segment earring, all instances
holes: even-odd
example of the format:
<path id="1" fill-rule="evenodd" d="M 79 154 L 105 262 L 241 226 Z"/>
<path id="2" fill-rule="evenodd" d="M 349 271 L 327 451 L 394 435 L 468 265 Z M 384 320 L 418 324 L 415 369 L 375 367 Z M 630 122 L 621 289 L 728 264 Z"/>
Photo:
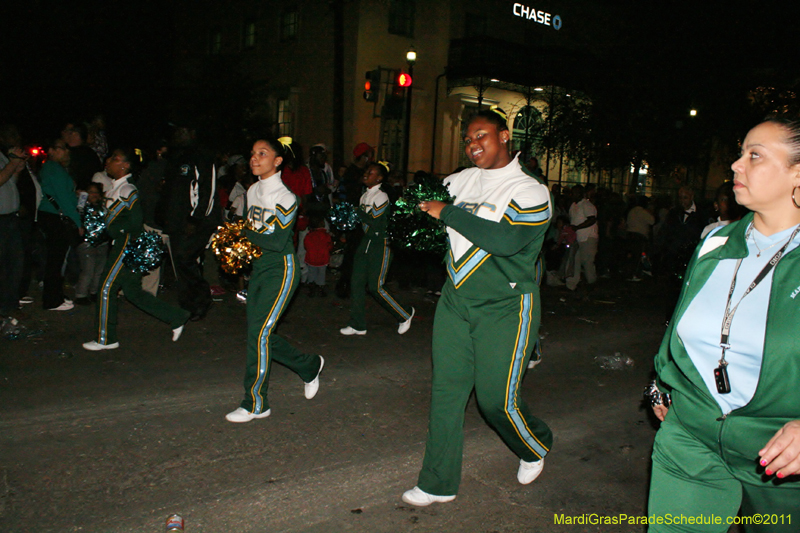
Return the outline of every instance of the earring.
<path id="1" fill-rule="evenodd" d="M 795 192 L 800 186 L 796 186 L 793 190 L 792 197 L 792 201 L 795 207 L 799 209 L 800 209 L 800 204 L 799 206 L 797 200 L 795 197 Z"/>

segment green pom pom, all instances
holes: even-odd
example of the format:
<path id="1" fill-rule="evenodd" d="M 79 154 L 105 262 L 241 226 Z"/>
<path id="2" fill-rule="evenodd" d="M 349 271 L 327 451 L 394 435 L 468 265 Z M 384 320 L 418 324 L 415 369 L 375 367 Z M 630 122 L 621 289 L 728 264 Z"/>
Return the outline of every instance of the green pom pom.
<path id="1" fill-rule="evenodd" d="M 403 197 L 395 202 L 393 211 L 388 229 L 388 235 L 397 246 L 444 255 L 448 247 L 447 235 L 444 223 L 420 211 L 418 207 L 421 201 L 440 201 L 452 204 L 453 198 L 445 185 L 434 177 L 427 177 L 411 185 L 404 190 Z"/>
<path id="2" fill-rule="evenodd" d="M 150 232 L 144 231 L 134 241 L 126 246 L 123 261 L 128 268 L 135 273 L 146 273 L 160 265 L 165 249 L 161 236 L 154 232 Z"/>
<path id="3" fill-rule="evenodd" d="M 333 206 L 329 213 L 329 220 L 334 227 L 341 231 L 350 231 L 358 227 L 360 220 L 356 208 L 350 202 L 341 202 Z"/>

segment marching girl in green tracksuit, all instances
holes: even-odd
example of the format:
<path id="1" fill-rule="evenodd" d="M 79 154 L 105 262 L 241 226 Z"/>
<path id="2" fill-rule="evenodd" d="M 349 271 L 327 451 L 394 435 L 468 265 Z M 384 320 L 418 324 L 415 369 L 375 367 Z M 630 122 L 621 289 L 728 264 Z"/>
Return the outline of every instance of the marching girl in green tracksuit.
<path id="1" fill-rule="evenodd" d="M 348 326 L 340 330 L 341 335 L 366 335 L 365 303 L 366 292 L 369 291 L 373 298 L 399 322 L 398 333 L 403 334 L 409 330 L 415 310 L 412 306 L 409 310 L 400 304 L 384 289 L 384 281 L 391 262 L 391 253 L 386 232 L 390 215 L 389 197 L 381 188 L 381 183 L 389 176 L 389 164 L 383 161 L 370 163 L 367 167 L 362 181 L 368 190 L 361 196 L 359 214 L 364 230 L 364 236 L 355 254 L 351 284 L 351 310 Z"/>
<path id="2" fill-rule="evenodd" d="M 417 486 L 403 494 L 403 502 L 418 506 L 455 500 L 461 477 L 464 413 L 473 388 L 481 412 L 505 442 L 521 458 L 516 478 L 523 484 L 531 483 L 542 470 L 544 458 L 551 448 L 552 432 L 544 422 L 532 416 L 520 394 L 519 388 L 534 344 L 538 338 L 541 310 L 535 267 L 551 215 L 550 195 L 545 185 L 532 176 L 508 153 L 507 144 L 510 138 L 505 113 L 494 109 L 479 112 L 469 120 L 465 138 L 466 154 L 476 166 L 448 177 L 444 182 L 455 199 L 453 206 L 437 201 L 420 202 L 421 210 L 446 223 L 449 240 L 447 263 L 448 277 L 436 309 L 432 348 L 433 368 L 431 406 L 425 455 Z"/>
<path id="3" fill-rule="evenodd" d="M 258 179 L 247 191 L 246 219 L 253 227 L 246 230 L 248 240 L 260 248 L 263 254 L 253 262 L 247 297 L 247 317 L 248 331 L 246 368 L 244 382 L 245 394 L 239 408 L 226 415 L 227 421 L 240 423 L 267 417 L 271 414 L 267 398 L 269 375 L 273 359 L 297 373 L 305 383 L 305 398 L 310 399 L 316 395 L 324 360 L 321 356 L 302 353 L 273 332 L 278 321 L 290 302 L 299 282 L 299 272 L 293 244 L 293 230 L 298 209 L 297 199 L 282 182 L 280 169 L 292 155 L 290 151 L 291 138 L 283 137 L 279 140 L 267 138 L 255 142 L 250 160 L 251 171 Z"/>
<path id="4" fill-rule="evenodd" d="M 177 342 L 191 313 L 178 307 L 169 305 L 142 289 L 142 274 L 132 272 L 123 262 L 126 246 L 134 241 L 143 230 L 143 214 L 136 187 L 128 182 L 136 156 L 131 151 L 119 149 L 113 152 L 106 163 L 106 173 L 114 180 L 111 188 L 106 194 L 106 230 L 113 242 L 108 258 L 97 300 L 97 314 L 96 339 L 83 344 L 83 348 L 92 351 L 107 350 L 119 348 L 116 332 L 117 320 L 117 292 L 122 289 L 127 300 L 142 310 L 168 324 L 173 328 L 172 340 Z"/>

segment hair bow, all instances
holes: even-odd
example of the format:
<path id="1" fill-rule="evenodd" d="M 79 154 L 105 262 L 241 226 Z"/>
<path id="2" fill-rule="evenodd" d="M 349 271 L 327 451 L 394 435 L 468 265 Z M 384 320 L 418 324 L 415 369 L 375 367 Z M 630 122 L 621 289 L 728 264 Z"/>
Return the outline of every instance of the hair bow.
<path id="1" fill-rule="evenodd" d="M 378 161 L 377 163 L 386 169 L 387 174 L 391 172 L 390 167 L 390 165 L 388 161 Z"/>
<path id="2" fill-rule="evenodd" d="M 283 146 L 284 150 L 288 150 L 294 156 L 293 150 L 292 150 L 291 146 L 293 141 L 291 137 L 287 136 L 284 136 L 277 139 L 277 141 Z"/>
<path id="3" fill-rule="evenodd" d="M 496 105 L 492 105 L 489 109 L 491 111 L 496 113 L 503 118 L 504 122 L 508 120 L 508 117 L 506 113 L 500 108 Z"/>

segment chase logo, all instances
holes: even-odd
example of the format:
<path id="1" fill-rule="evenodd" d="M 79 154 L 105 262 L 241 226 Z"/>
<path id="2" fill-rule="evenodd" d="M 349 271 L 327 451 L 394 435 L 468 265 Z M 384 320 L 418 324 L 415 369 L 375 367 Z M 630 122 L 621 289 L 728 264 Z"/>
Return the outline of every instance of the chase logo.
<path id="1" fill-rule="evenodd" d="M 791 297 L 793 299 L 795 299 L 800 293 L 800 286 L 799 286 L 792 292 Z"/>
<path id="2" fill-rule="evenodd" d="M 533 21 L 540 24 L 551 27 L 556 30 L 560 30 L 563 21 L 559 15 L 551 15 L 550 13 L 543 11 L 518 3 L 514 3 L 512 10 L 514 16 Z"/>
<path id="3" fill-rule="evenodd" d="M 185 164 L 180 167 L 180 174 L 183 176 L 188 176 L 190 168 L 190 165 L 186 164 Z"/>

